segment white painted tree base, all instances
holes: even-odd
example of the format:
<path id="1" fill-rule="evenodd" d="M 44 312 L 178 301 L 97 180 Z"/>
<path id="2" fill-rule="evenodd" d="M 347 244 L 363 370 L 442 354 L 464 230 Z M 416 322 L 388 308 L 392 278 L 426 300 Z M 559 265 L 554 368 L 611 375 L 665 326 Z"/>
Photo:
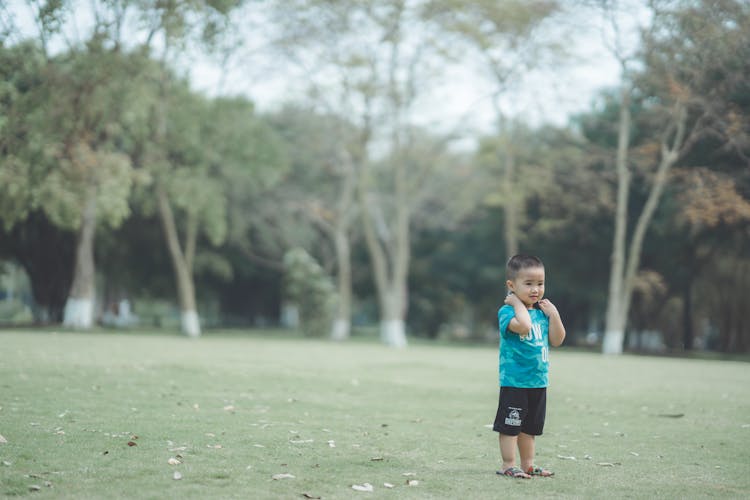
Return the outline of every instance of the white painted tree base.
<path id="1" fill-rule="evenodd" d="M 181 321 L 182 333 L 190 337 L 200 337 L 201 331 L 199 317 L 196 311 L 181 311 Z"/>
<path id="2" fill-rule="evenodd" d="M 299 329 L 300 323 L 299 307 L 295 304 L 287 302 L 283 302 L 281 308 L 281 318 L 280 318 L 282 326 L 292 329 Z"/>
<path id="3" fill-rule="evenodd" d="M 93 326 L 94 310 L 94 300 L 85 298 L 75 298 L 69 297 L 66 302 L 64 311 L 63 326 L 78 329 L 89 329 Z"/>
<path id="4" fill-rule="evenodd" d="M 602 350 L 603 354 L 613 354 L 617 355 L 622 354 L 623 350 L 624 330 L 612 330 L 610 331 L 606 331 L 603 339 Z"/>
<path id="5" fill-rule="evenodd" d="M 336 319 L 333 324 L 331 335 L 331 339 L 335 341 L 343 341 L 349 339 L 350 335 L 351 326 L 350 321 L 343 319 Z"/>
<path id="6" fill-rule="evenodd" d="M 386 320 L 381 322 L 381 340 L 387 345 L 392 347 L 401 348 L 407 347 L 407 341 L 405 331 L 405 324 L 403 320 Z"/>

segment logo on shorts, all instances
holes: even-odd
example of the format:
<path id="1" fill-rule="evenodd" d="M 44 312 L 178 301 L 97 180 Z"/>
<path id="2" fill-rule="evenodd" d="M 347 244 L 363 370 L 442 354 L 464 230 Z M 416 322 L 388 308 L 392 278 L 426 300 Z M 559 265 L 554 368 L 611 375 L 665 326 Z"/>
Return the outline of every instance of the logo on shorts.
<path id="1" fill-rule="evenodd" d="M 508 416 L 505 420 L 505 425 L 516 426 L 521 426 L 521 421 L 519 411 L 515 408 L 511 408 L 511 410 L 508 415 Z"/>

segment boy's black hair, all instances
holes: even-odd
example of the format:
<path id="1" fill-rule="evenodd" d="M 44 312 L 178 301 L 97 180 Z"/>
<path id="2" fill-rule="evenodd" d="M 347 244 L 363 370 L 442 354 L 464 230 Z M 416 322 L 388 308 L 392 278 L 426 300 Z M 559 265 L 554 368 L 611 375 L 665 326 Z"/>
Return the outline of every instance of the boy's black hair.
<path id="1" fill-rule="evenodd" d="M 544 265 L 540 258 L 534 256 L 522 254 L 517 254 L 509 259 L 506 266 L 506 279 L 511 280 L 515 279 L 520 271 L 524 269 L 539 267 L 544 268 Z"/>

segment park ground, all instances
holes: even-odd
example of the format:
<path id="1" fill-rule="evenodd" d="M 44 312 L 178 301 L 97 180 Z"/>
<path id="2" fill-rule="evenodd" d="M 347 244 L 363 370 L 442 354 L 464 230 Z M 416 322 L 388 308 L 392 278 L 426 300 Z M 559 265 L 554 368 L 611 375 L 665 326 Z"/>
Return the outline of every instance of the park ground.
<path id="1" fill-rule="evenodd" d="M 743 362 L 630 356 L 610 356 L 559 349 L 553 351 L 546 429 L 537 443 L 537 463 L 557 472 L 552 479 L 515 480 L 494 475 L 500 461 L 496 435 L 490 428 L 497 402 L 497 349 L 492 347 L 415 344 L 404 350 L 394 350 L 370 341 L 340 343 L 255 332 L 211 332 L 196 340 L 158 332 L 119 333 L 108 332 L 0 331 L 0 495 L 40 498 L 333 498 L 588 498 L 750 498 L 750 364 Z"/>

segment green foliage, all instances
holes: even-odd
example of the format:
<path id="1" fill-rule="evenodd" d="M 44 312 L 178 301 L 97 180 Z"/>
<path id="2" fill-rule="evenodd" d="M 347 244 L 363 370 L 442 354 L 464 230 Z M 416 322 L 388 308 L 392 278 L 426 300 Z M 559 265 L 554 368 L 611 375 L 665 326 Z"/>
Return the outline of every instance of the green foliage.
<path id="1" fill-rule="evenodd" d="M 0 303 L 0 324 L 28 324 L 32 322 L 33 316 L 29 307 L 19 300 L 2 300 Z"/>
<path id="2" fill-rule="evenodd" d="M 330 331 L 333 317 L 333 308 L 335 297 L 335 289 L 330 278 L 319 265 L 304 249 L 297 248 L 287 251 L 284 257 L 284 290 L 289 301 L 296 305 L 299 309 L 301 328 L 307 335 L 318 336 L 326 335 Z"/>
<path id="3" fill-rule="evenodd" d="M 129 132 L 141 125 L 146 116 L 137 112 L 139 105 L 132 106 L 130 112 L 123 113 L 130 101 L 138 102 L 139 74 L 131 71 L 141 62 L 140 57 L 107 52 L 93 42 L 86 51 L 68 52 L 46 62 L 32 44 L 0 49 L 8 66 L 4 66 L 8 82 L 0 100 L 6 120 L 2 123 L 2 143 L 3 157 L 0 169 L 4 226 L 8 229 L 27 216 L 30 210 L 41 208 L 54 223 L 64 228 L 74 229 L 78 227 L 85 202 L 94 193 L 100 219 L 113 226 L 119 225 L 130 213 L 128 200 L 135 175 L 127 149 L 123 148 L 133 141 L 128 138 Z"/>

